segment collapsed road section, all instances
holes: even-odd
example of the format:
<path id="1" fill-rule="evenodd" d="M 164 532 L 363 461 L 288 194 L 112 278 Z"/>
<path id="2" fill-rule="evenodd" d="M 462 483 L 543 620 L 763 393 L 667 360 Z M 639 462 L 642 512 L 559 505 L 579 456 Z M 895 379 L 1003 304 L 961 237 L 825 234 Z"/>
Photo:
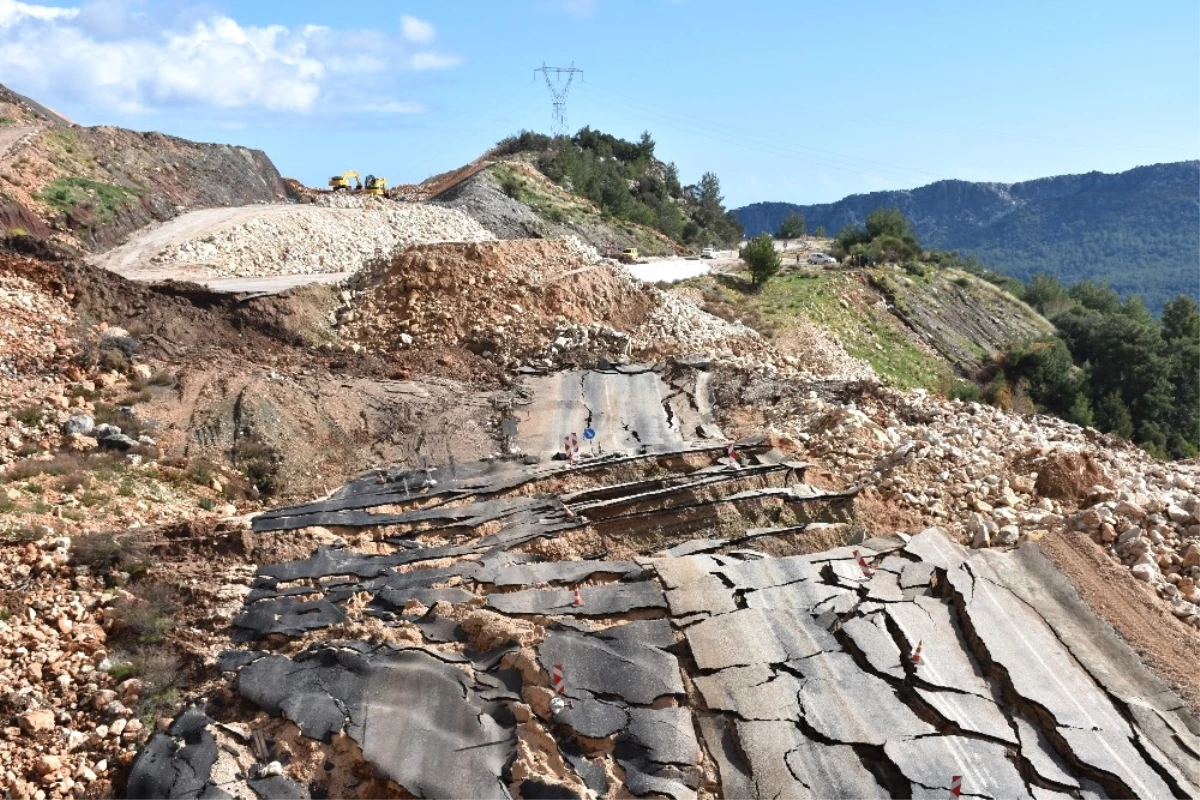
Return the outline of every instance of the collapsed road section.
<path id="1" fill-rule="evenodd" d="M 803 481 L 806 469 L 759 440 L 719 446 L 693 445 L 530 465 L 516 458 L 368 474 L 318 503 L 276 510 L 255 519 L 256 536 L 290 536 L 294 530 L 324 528 L 329 543 L 302 560 L 261 566 L 234 626 L 236 645 L 220 655 L 218 683 L 151 741 L 131 768 L 129 796 L 344 797 L 945 797 L 955 785 L 967 797 L 1197 797 L 1198 720 L 1078 599 L 1032 542 L 1009 554 L 967 551 L 937 531 L 869 538 L 853 533 L 851 493 L 825 492 Z"/>

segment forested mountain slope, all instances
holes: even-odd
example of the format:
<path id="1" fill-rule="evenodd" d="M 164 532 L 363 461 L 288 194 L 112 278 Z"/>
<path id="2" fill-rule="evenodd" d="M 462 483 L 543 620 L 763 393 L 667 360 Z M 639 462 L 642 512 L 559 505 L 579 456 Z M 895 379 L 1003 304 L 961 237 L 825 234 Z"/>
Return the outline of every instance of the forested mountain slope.
<path id="1" fill-rule="evenodd" d="M 976 255 L 988 268 L 1025 279 L 1041 271 L 1069 284 L 1085 279 L 1108 283 L 1123 296 L 1140 294 L 1152 310 L 1159 312 L 1167 300 L 1180 293 L 1200 296 L 1200 161 L 1189 161 L 1140 167 L 1118 174 L 1092 173 L 1058 176 L 1011 184 L 945 180 L 912 190 L 855 194 L 835 203 L 803 206 L 786 203 L 756 203 L 733 211 L 750 235 L 776 231 L 788 213 L 801 213 L 810 231 L 823 227 L 831 235 L 847 224 L 861 223 L 872 209 L 896 205 L 910 220 L 924 245 Z"/>

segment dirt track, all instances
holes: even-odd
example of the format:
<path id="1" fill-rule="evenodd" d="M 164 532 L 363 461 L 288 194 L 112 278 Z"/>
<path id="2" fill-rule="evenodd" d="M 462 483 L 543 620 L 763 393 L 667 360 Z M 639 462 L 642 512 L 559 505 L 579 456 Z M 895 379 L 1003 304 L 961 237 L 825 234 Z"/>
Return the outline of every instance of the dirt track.
<path id="1" fill-rule="evenodd" d="M 36 126 L 5 126 L 0 128 L 0 157 L 2 157 L 25 136 L 37 130 Z"/>
<path id="2" fill-rule="evenodd" d="M 95 256 L 90 260 L 93 265 L 115 272 L 129 279 L 145 282 L 169 280 L 206 280 L 212 277 L 209 271 L 199 265 L 186 265 L 163 268 L 150 260 L 166 248 L 252 220 L 295 212 L 297 207 L 291 203 L 272 206 L 261 205 L 197 210 L 182 215 L 164 224 L 149 227 L 133 234 L 128 242 L 105 253 Z"/>

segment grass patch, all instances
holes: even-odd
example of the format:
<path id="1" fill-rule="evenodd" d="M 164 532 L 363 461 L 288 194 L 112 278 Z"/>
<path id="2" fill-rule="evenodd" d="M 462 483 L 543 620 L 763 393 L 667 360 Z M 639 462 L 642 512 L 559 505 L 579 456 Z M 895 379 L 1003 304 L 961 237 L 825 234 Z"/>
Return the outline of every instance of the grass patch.
<path id="1" fill-rule="evenodd" d="M 69 214 L 78 209 L 85 209 L 93 214 L 101 224 L 111 224 L 115 213 L 119 208 L 137 201 L 139 196 L 136 191 L 120 186 L 72 176 L 57 179 L 35 194 L 36 198 L 48 204 L 63 214 Z"/>
<path id="2" fill-rule="evenodd" d="M 786 274 L 773 279 L 755 293 L 748 282 L 731 275 L 717 290 L 722 301 L 733 308 L 742 322 L 769 336 L 780 336 L 799 318 L 806 319 L 837 336 L 847 353 L 870 363 L 884 384 L 904 389 L 922 388 L 943 393 L 955 382 L 954 374 L 949 365 L 936 355 L 927 352 L 911 340 L 890 313 L 859 300 L 864 289 L 848 275 L 830 271 Z"/>
<path id="3" fill-rule="evenodd" d="M 14 463 L 2 478 L 3 482 L 13 483 L 19 481 L 26 481 L 45 475 L 62 477 L 64 482 L 69 481 L 74 482 L 79 478 L 79 485 L 84 485 L 87 477 L 108 478 L 123 473 L 125 469 L 125 461 L 118 454 L 101 451 L 87 454 L 59 453 L 49 459 L 40 459 L 28 458 Z"/>
<path id="4" fill-rule="evenodd" d="M 12 416 L 22 424 L 28 427 L 36 427 L 51 416 L 51 412 L 43 407 L 39 404 L 29 404 L 17 410 Z"/>

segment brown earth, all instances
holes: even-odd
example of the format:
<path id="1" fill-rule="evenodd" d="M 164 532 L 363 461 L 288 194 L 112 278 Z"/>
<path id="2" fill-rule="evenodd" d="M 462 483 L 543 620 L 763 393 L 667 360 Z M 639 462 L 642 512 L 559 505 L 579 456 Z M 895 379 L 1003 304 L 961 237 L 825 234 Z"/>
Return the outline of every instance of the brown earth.
<path id="1" fill-rule="evenodd" d="M 628 331 L 641 325 L 657 302 L 651 291 L 603 264 L 597 264 L 565 241 L 513 240 L 464 244 L 449 243 L 415 246 L 359 274 L 352 282 L 355 292 L 349 307 L 342 313 L 342 335 L 348 340 L 381 354 L 405 351 L 404 335 L 421 344 L 463 345 L 476 352 L 488 351 L 503 356 L 542 349 L 555 338 L 554 327 L 568 323 L 605 326 Z"/>
<path id="2" fill-rule="evenodd" d="M 1115 562 L 1085 534 L 1066 531 L 1044 537 L 1039 543 L 1042 550 L 1069 579 L 1083 600 L 1102 618 L 1114 627 L 1155 673 L 1165 680 L 1188 704 L 1191 711 L 1200 713 L 1200 674 L 1197 670 L 1197 658 L 1200 653 L 1200 637 L 1159 602 L 1151 588 L 1134 578 L 1128 569 Z"/>
<path id="3" fill-rule="evenodd" d="M 42 237 L 52 230 L 60 246 L 98 251 L 116 244 L 131 232 L 153 222 L 170 219 L 184 209 L 284 201 L 291 196 L 271 161 L 262 151 L 228 145 L 198 143 L 154 132 L 139 132 L 109 126 L 79 127 L 49 110 L 0 86 L 0 114 L 29 129 L 23 135 L 0 150 L 0 224 Z M 54 193 L 67 187 L 68 191 L 55 201 Z M 114 193 L 107 201 L 96 190 Z M 72 188 L 63 183 L 67 178 L 76 182 Z"/>

